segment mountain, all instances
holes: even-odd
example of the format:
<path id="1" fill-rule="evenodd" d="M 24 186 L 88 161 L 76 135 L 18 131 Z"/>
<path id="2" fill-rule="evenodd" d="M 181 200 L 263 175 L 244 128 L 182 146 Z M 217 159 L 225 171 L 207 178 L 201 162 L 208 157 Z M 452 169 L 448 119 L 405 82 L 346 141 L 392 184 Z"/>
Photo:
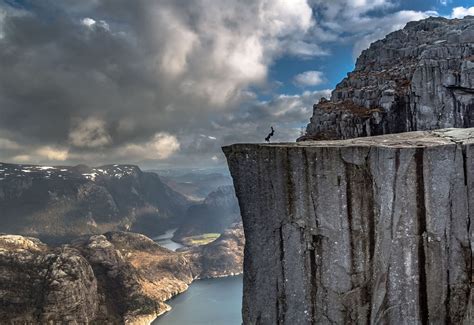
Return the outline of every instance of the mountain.
<path id="1" fill-rule="evenodd" d="M 325 139 L 342 139 L 365 136 L 453 127 L 474 127 L 474 16 L 469 16 L 462 19 L 447 19 L 439 17 L 408 23 L 405 28 L 394 32 L 374 43 L 357 58 L 355 70 L 339 83 L 329 99 L 323 99 L 313 107 L 313 114 L 304 136 L 298 140 Z"/>
<path id="2" fill-rule="evenodd" d="M 185 170 L 161 170 L 153 171 L 160 175 L 161 180 L 172 189 L 184 195 L 190 199 L 196 201 L 205 199 L 207 195 L 219 187 L 228 185 L 232 185 L 232 180 L 229 175 L 228 170 L 224 170 L 216 168 L 211 169 L 193 170 L 183 169 Z"/>
<path id="3" fill-rule="evenodd" d="M 101 233 L 112 230 L 129 230 L 151 235 L 157 235 L 172 227 L 179 225 L 189 205 L 188 199 L 173 190 L 161 181 L 159 176 L 154 173 L 143 172 L 135 165 L 110 165 L 93 168 L 82 165 L 76 166 L 50 166 L 20 165 L 0 163 L 0 232 L 38 237 L 47 242 L 60 242 L 80 235 Z"/>
<path id="4" fill-rule="evenodd" d="M 223 186 L 210 193 L 202 203 L 191 205 L 188 209 L 182 223 L 173 235 L 173 240 L 181 242 L 187 237 L 195 236 L 203 234 L 214 233 L 222 233 L 230 226 L 234 223 L 240 222 L 240 210 L 233 186 Z"/>

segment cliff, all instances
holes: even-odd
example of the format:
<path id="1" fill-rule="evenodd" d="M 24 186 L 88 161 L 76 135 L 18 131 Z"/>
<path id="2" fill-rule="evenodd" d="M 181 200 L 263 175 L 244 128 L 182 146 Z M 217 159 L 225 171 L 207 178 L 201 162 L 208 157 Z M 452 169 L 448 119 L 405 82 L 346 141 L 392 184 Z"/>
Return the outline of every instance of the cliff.
<path id="1" fill-rule="evenodd" d="M 12 235 L 0 235 L 0 324 L 14 323 L 43 324 L 49 323 L 100 324 L 148 324 L 158 316 L 171 308 L 164 302 L 177 294 L 186 290 L 194 279 L 204 277 L 217 277 L 241 272 L 243 231 L 237 229 L 228 231 L 219 239 L 211 244 L 178 252 L 174 252 L 162 247 L 144 235 L 125 232 L 113 232 L 78 239 L 69 244 L 54 248 L 49 246 L 34 238 Z M 220 260 L 223 255 L 226 259 Z"/>
<path id="2" fill-rule="evenodd" d="M 463 19 L 430 18 L 416 22 L 409 22 L 404 29 L 389 34 L 385 38 L 374 43 L 357 58 L 355 70 L 339 83 L 333 92 L 329 100 L 323 99 L 313 107 L 313 115 L 307 127 L 306 134 L 298 140 L 323 139 L 342 139 L 383 134 L 454 127 L 474 127 L 474 16 L 468 16 Z"/>
<path id="3" fill-rule="evenodd" d="M 189 205 L 189 201 L 182 195 L 172 190 L 160 180 L 159 176 L 154 173 L 143 172 L 135 165 L 110 165 L 93 168 L 85 166 L 49 166 L 23 165 L 0 163 L 0 232 L 37 237 L 46 242 L 66 242 L 77 236 L 103 233 L 116 230 L 129 230 L 155 236 L 165 230 L 179 225 Z"/>
<path id="4" fill-rule="evenodd" d="M 474 322 L 473 288 L 474 160 L 474 129 L 446 129 L 437 131 L 422 131 L 347 140 L 274 144 L 237 144 L 223 148 L 229 164 L 241 210 L 245 235 L 243 324 L 426 324 Z"/>

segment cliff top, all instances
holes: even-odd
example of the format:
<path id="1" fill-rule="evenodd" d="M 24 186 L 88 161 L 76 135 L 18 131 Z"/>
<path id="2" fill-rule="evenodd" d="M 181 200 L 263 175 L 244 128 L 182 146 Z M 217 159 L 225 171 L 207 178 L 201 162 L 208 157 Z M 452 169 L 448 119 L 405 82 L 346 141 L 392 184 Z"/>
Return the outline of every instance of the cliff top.
<path id="1" fill-rule="evenodd" d="M 391 134 L 342 140 L 309 141 L 285 143 L 276 143 L 236 144 L 223 147 L 224 152 L 232 151 L 236 149 L 245 148 L 276 147 L 367 147 L 375 146 L 379 147 L 412 148 L 421 147 L 430 147 L 458 143 L 466 144 L 470 143 L 474 143 L 474 128 L 459 129 L 455 128 L 450 128 L 432 131 L 419 131 L 395 134 Z"/>

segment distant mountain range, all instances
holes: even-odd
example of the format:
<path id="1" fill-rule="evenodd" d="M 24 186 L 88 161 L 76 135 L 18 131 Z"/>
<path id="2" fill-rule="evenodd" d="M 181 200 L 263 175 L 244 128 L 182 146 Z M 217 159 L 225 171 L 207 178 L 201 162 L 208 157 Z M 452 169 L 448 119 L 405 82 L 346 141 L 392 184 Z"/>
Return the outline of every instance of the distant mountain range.
<path id="1" fill-rule="evenodd" d="M 187 237 L 208 233 L 223 233 L 230 225 L 241 221 L 240 210 L 233 186 L 229 185 L 219 187 L 208 195 L 205 200 L 199 203 L 191 205 L 188 209 L 181 225 L 174 234 L 173 240 L 181 242 Z"/>
<path id="2" fill-rule="evenodd" d="M 142 171 L 135 165 L 108 165 L 94 168 L 82 165 L 74 166 L 41 166 L 0 163 L 0 232 L 18 234 L 38 237 L 47 242 L 61 242 L 80 235 L 100 233 L 113 230 L 128 230 L 142 233 L 150 236 L 159 234 L 170 228 L 179 226 L 190 203 L 188 199 L 162 182 L 156 173 Z"/>
<path id="3" fill-rule="evenodd" d="M 218 188 L 224 186 L 233 185 L 232 180 L 227 169 L 219 168 L 212 168 L 208 169 L 188 169 L 166 170 L 151 170 L 151 172 L 156 172 L 162 180 L 165 183 L 174 190 L 184 195 L 190 199 L 196 201 L 203 200 L 212 192 Z"/>

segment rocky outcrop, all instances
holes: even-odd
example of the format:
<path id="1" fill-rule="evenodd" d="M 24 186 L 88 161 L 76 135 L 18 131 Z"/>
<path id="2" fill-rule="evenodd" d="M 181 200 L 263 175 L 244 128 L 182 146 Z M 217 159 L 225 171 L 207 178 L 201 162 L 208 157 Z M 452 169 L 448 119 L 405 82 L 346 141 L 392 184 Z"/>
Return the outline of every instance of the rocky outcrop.
<path id="1" fill-rule="evenodd" d="M 144 235 L 125 232 L 114 232 L 77 239 L 70 244 L 53 249 L 37 239 L 13 235 L 0 235 L 0 323 L 43 324 L 49 323 L 96 324 L 148 324 L 159 315 L 171 309 L 164 301 L 186 290 L 191 282 L 197 278 L 225 276 L 242 271 L 242 251 L 243 231 L 237 227 L 226 232 L 222 237 L 211 244 L 178 252 L 174 252 L 162 247 Z"/>
<path id="2" fill-rule="evenodd" d="M 0 163 L 0 232 L 37 237 L 46 242 L 66 242 L 75 237 L 83 235 L 98 234 L 114 230 L 129 230 L 155 236 L 165 230 L 179 225 L 189 205 L 189 201 L 182 195 L 172 190 L 160 180 L 159 176 L 154 173 L 143 172 L 135 165 L 110 165 L 93 168 L 85 166 L 50 166 L 20 165 Z"/>
<path id="3" fill-rule="evenodd" d="M 473 324 L 473 282 L 474 208 L 474 129 L 415 132 L 338 141 L 302 142 L 291 144 L 240 144 L 224 147 L 239 201 L 245 232 L 243 323 L 248 324 L 448 324 Z M 450 37 L 468 37 L 460 32 Z M 437 23 L 439 20 L 427 20 L 424 24 Z"/>
<path id="4" fill-rule="evenodd" d="M 91 267 L 85 258 L 75 249 L 68 247 L 53 249 L 49 248 L 37 239 L 3 234 L 0 238 L 0 323 L 43 324 L 50 322 L 64 322 L 87 323 L 94 320 L 99 311 L 97 282 Z"/>
<path id="5" fill-rule="evenodd" d="M 453 127 L 474 127 L 474 16 L 468 16 L 463 19 L 448 19 L 437 17 L 408 23 L 404 29 L 389 34 L 385 38 L 374 43 L 359 56 L 355 70 L 337 85 L 329 100 L 323 99 L 313 107 L 313 114 L 305 135 L 298 140 L 344 139 L 365 136 Z"/>
<path id="6" fill-rule="evenodd" d="M 200 279 L 220 277 L 237 275 L 243 273 L 243 261 L 245 241 L 242 223 L 238 222 L 223 232 L 219 238 L 209 244 L 180 250 L 184 252 L 187 258 L 192 261 L 193 269 L 193 274 Z"/>

